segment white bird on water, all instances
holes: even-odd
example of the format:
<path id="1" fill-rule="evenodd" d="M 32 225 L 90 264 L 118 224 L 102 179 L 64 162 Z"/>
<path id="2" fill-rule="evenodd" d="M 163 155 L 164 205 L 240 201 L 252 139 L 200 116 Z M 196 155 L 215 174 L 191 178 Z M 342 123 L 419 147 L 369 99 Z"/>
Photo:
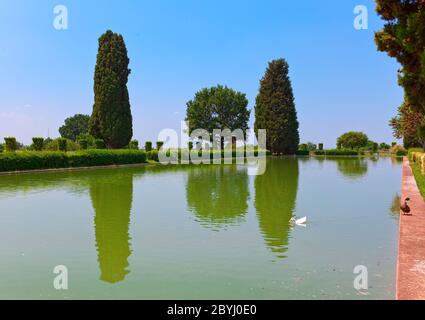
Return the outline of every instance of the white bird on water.
<path id="1" fill-rule="evenodd" d="M 307 219 L 307 217 L 299 218 L 294 217 L 292 218 L 291 218 L 290 222 L 296 224 L 296 225 L 306 227 Z"/>

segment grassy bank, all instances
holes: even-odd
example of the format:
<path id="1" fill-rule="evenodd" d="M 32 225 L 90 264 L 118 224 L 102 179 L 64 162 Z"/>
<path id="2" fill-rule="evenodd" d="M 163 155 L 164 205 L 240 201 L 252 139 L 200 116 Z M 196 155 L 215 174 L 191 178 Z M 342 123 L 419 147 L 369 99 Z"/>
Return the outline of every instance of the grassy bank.
<path id="1" fill-rule="evenodd" d="M 423 175 L 422 174 L 420 164 L 411 162 L 411 167 L 416 181 L 419 189 L 423 198 L 425 199 L 425 176 Z"/>
<path id="2" fill-rule="evenodd" d="M 419 148 L 411 148 L 413 149 L 409 149 L 409 155 L 408 153 L 409 162 L 411 167 L 417 184 L 421 194 L 424 199 L 425 199 L 425 176 L 423 173 L 422 166 L 425 165 L 425 164 L 422 164 L 422 158 L 425 154 L 423 153 L 423 149 Z"/>

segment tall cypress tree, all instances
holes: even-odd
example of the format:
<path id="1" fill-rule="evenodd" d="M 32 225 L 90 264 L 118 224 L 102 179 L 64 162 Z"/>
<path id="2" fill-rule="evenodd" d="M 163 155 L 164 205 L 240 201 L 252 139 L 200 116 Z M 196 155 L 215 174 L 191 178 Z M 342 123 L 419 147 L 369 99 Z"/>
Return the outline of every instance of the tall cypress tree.
<path id="1" fill-rule="evenodd" d="M 99 38 L 99 46 L 94 78 L 94 92 L 95 98 L 92 115 L 90 121 L 90 133 L 97 138 L 103 139 L 108 148 L 121 148 L 127 146 L 131 139 L 133 134 L 132 123 L 132 117 L 130 107 L 129 96 L 127 87 L 128 77 L 131 71 L 128 67 L 129 61 L 125 44 L 122 36 L 109 30 Z"/>
<path id="2" fill-rule="evenodd" d="M 256 133 L 260 129 L 267 129 L 267 149 L 276 154 L 294 154 L 298 149 L 299 141 L 298 122 L 291 82 L 288 75 L 289 67 L 287 63 L 283 58 L 270 62 L 263 78 L 261 79 L 259 93 L 256 99 L 255 114 L 255 125 L 254 125 Z"/>

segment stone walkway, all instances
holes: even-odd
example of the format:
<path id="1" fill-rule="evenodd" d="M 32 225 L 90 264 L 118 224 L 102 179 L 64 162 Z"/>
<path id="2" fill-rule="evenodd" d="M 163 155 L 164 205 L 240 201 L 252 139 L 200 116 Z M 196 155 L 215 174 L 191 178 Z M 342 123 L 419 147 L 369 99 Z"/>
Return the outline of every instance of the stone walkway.
<path id="1" fill-rule="evenodd" d="M 399 246 L 397 264 L 396 299 L 401 300 L 425 300 L 425 203 L 420 193 L 418 188 L 407 158 L 406 157 L 403 162 L 402 197 L 402 203 L 407 196 L 411 198 L 410 206 L 412 210 L 412 216 L 400 215 L 399 238 Z"/>

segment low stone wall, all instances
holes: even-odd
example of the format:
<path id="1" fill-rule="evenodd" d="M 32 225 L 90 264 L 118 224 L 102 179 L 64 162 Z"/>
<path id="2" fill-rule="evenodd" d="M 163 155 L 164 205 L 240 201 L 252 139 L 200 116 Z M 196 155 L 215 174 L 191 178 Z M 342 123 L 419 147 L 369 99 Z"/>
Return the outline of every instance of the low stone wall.
<path id="1" fill-rule="evenodd" d="M 411 199 L 410 205 L 412 212 L 411 216 L 400 214 L 399 237 L 399 243 L 397 264 L 396 297 L 397 300 L 425 300 L 425 203 L 418 188 L 408 159 L 404 157 L 403 164 L 402 193 L 402 201 L 408 197 Z"/>

